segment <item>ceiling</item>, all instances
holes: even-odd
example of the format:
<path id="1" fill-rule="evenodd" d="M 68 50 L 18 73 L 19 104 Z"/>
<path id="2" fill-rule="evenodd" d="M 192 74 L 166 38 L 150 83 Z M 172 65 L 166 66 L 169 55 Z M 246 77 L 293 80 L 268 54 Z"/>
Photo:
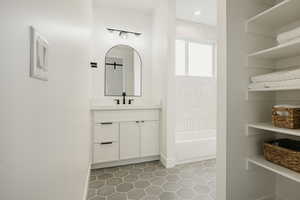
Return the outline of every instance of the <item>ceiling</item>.
<path id="1" fill-rule="evenodd" d="M 146 13 L 150 14 L 153 10 L 157 4 L 157 2 L 160 0 L 94 0 L 95 4 L 98 5 L 104 5 L 112 7 L 121 8 L 130 9 Z"/>
<path id="2" fill-rule="evenodd" d="M 216 26 L 217 22 L 217 0 L 176 0 L 176 15 L 178 19 L 182 19 L 199 23 L 202 23 L 214 26 Z M 197 16 L 193 14 L 197 11 L 200 11 L 201 14 Z"/>
<path id="3" fill-rule="evenodd" d="M 217 0 L 176 0 L 176 16 L 178 19 L 182 19 L 199 23 L 202 23 L 215 26 L 217 22 Z M 112 7 L 130 9 L 146 13 L 151 14 L 153 10 L 158 4 L 159 0 L 94 0 L 95 5 L 103 5 Z M 199 15 L 194 15 L 195 11 L 199 11 L 202 13 Z"/>

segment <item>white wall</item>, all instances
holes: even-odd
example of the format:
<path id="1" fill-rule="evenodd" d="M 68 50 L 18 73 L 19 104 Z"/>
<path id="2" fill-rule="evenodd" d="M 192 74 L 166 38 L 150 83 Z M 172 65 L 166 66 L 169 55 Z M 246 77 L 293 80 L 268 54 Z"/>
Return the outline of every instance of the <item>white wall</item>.
<path id="1" fill-rule="evenodd" d="M 200 130 L 216 129 L 216 123 L 217 101 L 216 103 L 217 97 L 216 77 L 210 78 L 196 77 L 180 76 L 176 76 L 176 131 L 179 132 L 191 131 L 195 131 L 204 132 Z M 190 22 L 182 20 L 177 20 L 176 27 L 176 35 L 177 39 L 180 39 L 197 42 L 212 43 L 216 43 L 216 27 L 206 25 L 197 23 Z M 216 71 L 216 65 L 215 68 Z"/>
<path id="2" fill-rule="evenodd" d="M 171 167 L 175 165 L 175 117 L 176 113 L 175 104 L 175 78 L 174 74 L 175 68 L 174 62 L 175 58 L 175 27 L 175 14 L 176 12 L 175 1 L 171 0 L 162 0 L 154 11 L 153 18 L 153 66 L 152 68 L 153 72 L 152 81 L 153 85 L 152 89 L 153 101 L 158 102 L 161 100 L 163 108 L 162 110 L 161 141 L 161 157 L 162 161 L 166 167 Z"/>
<path id="3" fill-rule="evenodd" d="M 1 101 L 0 108 L 1 112 L 0 119 L 0 175 L 1 179 L 0 194 L 0 199 L 11 200 L 21 199 L 28 200 L 64 200 L 68 199 L 77 200 L 82 200 L 84 196 L 84 190 L 89 164 L 89 113 L 88 109 L 89 83 L 88 77 L 89 61 L 89 42 L 91 11 L 91 2 L 87 0 L 45 0 L 41 1 L 35 0 L 25 1 L 11 0 L 9 1 L 1 1 L 0 12 L 1 24 L 0 51 L 0 97 Z M 36 27 L 38 31 L 49 40 L 49 82 L 43 82 L 29 77 L 30 50 L 29 43 L 29 25 Z"/>
<path id="4" fill-rule="evenodd" d="M 92 89 L 92 104 L 113 104 L 113 97 L 104 97 L 104 65 L 105 55 L 108 50 L 114 46 L 120 44 L 128 45 L 136 49 L 140 54 L 142 61 L 142 97 L 137 97 L 134 104 L 152 103 L 152 30 L 152 16 L 141 12 L 129 9 L 122 9 L 115 7 L 109 7 L 96 4 L 94 8 L 93 43 L 93 57 L 94 61 L 98 62 L 98 68 L 94 69 L 92 73 L 93 78 Z M 126 30 L 143 33 L 138 37 L 130 35 L 128 39 L 123 39 L 118 36 L 118 34 L 112 34 L 105 29 L 108 28 L 113 28 Z"/>
<path id="5" fill-rule="evenodd" d="M 262 151 L 262 142 L 270 139 L 270 135 L 266 134 L 259 137 L 246 137 L 246 123 L 251 122 L 270 121 L 271 117 L 270 113 L 271 107 L 274 103 L 268 94 L 256 93 L 248 93 L 247 87 L 249 83 L 249 77 L 254 74 L 263 74 L 267 70 L 251 66 L 247 66 L 246 60 L 248 53 L 257 51 L 256 50 L 270 44 L 272 40 L 265 37 L 258 37 L 254 33 L 253 35 L 245 33 L 245 21 L 268 6 L 263 1 L 241 0 L 227 0 L 227 64 L 226 78 L 227 82 L 227 97 L 226 101 L 227 109 L 227 157 L 227 177 L 228 199 L 233 200 L 247 200 L 260 199 L 268 195 L 273 195 L 275 191 L 275 178 L 274 174 L 258 167 L 254 167 L 246 170 L 246 163 L 245 159 L 249 156 L 257 154 Z"/>

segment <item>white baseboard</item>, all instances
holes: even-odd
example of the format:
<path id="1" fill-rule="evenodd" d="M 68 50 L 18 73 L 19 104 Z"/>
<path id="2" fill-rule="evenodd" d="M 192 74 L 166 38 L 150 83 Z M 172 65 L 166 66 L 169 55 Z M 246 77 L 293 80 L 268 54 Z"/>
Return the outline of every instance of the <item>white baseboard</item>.
<path id="1" fill-rule="evenodd" d="M 175 167 L 176 164 L 175 159 L 169 158 L 168 158 L 163 154 L 161 154 L 160 158 L 161 158 L 160 160 L 162 164 L 163 164 L 165 168 L 170 168 Z"/>
<path id="2" fill-rule="evenodd" d="M 88 199 L 87 198 L 88 193 L 89 181 L 90 177 L 91 167 L 90 166 L 92 165 L 89 165 L 87 175 L 85 182 L 84 190 L 83 199 L 84 200 Z"/>
<path id="3" fill-rule="evenodd" d="M 216 155 L 212 155 L 214 156 L 206 156 L 194 158 L 185 160 L 182 160 L 176 161 L 176 165 L 191 163 L 203 161 L 213 159 L 217 158 L 216 157 Z"/>
<path id="4" fill-rule="evenodd" d="M 91 167 L 92 169 L 96 169 L 112 167 L 121 166 L 132 164 L 138 163 L 147 162 L 158 160 L 160 160 L 160 156 L 159 155 L 157 156 L 152 156 L 141 158 L 132 159 L 116 161 L 113 162 L 101 163 L 92 164 Z"/>
<path id="5" fill-rule="evenodd" d="M 277 195 L 271 194 L 273 195 L 268 195 L 261 197 L 255 200 L 280 200 L 275 196 Z"/>

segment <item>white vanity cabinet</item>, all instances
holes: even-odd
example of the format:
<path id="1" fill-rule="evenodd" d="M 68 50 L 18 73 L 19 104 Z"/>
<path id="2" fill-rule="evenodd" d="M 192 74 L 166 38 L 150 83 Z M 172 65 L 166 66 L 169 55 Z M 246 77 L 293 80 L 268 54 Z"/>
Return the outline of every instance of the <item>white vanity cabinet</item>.
<path id="1" fill-rule="evenodd" d="M 116 166 L 126 164 L 135 163 L 154 160 L 158 160 L 160 156 L 160 107 L 155 107 L 131 108 L 110 108 L 104 107 L 92 109 L 92 127 L 93 125 L 92 138 L 93 145 L 92 152 L 92 168 L 96 168 Z"/>

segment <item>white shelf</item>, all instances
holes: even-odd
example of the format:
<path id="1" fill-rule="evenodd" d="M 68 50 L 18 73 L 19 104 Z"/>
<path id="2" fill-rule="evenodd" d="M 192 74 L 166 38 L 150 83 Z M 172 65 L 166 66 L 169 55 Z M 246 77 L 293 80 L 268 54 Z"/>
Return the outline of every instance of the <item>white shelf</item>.
<path id="1" fill-rule="evenodd" d="M 300 129 L 292 129 L 280 128 L 274 127 L 272 123 L 270 122 L 266 122 L 264 123 L 256 123 L 248 124 L 248 127 L 258 129 L 269 131 L 275 132 L 278 133 L 290 135 L 295 136 L 300 136 Z M 250 133 L 249 135 L 251 135 Z"/>
<path id="2" fill-rule="evenodd" d="M 247 159 L 248 164 L 249 166 L 249 163 L 259 166 L 275 173 L 282 176 L 290 179 L 299 183 L 300 183 L 300 173 L 298 173 L 288 169 L 272 163 L 266 160 L 265 159 L 263 156 L 255 156 Z"/>
<path id="3" fill-rule="evenodd" d="M 300 55 L 300 39 L 298 39 L 287 43 L 279 45 L 278 46 L 263 50 L 250 54 L 249 53 L 249 58 L 254 58 L 273 59 L 279 59 L 291 57 L 295 56 Z"/>
<path id="4" fill-rule="evenodd" d="M 256 24 L 270 27 L 274 29 L 278 29 L 288 24 L 298 20 L 300 17 L 299 13 L 300 7 L 300 1 L 298 0 L 284 0 L 284 1 L 276 5 L 253 17 L 248 20 L 247 21 L 247 25 Z"/>
<path id="5" fill-rule="evenodd" d="M 285 87 L 275 88 L 276 87 L 272 88 L 268 88 L 252 89 L 248 89 L 249 92 L 266 92 L 271 91 L 269 92 L 274 91 L 285 91 L 296 90 L 300 90 L 300 85 L 298 86 Z"/>

